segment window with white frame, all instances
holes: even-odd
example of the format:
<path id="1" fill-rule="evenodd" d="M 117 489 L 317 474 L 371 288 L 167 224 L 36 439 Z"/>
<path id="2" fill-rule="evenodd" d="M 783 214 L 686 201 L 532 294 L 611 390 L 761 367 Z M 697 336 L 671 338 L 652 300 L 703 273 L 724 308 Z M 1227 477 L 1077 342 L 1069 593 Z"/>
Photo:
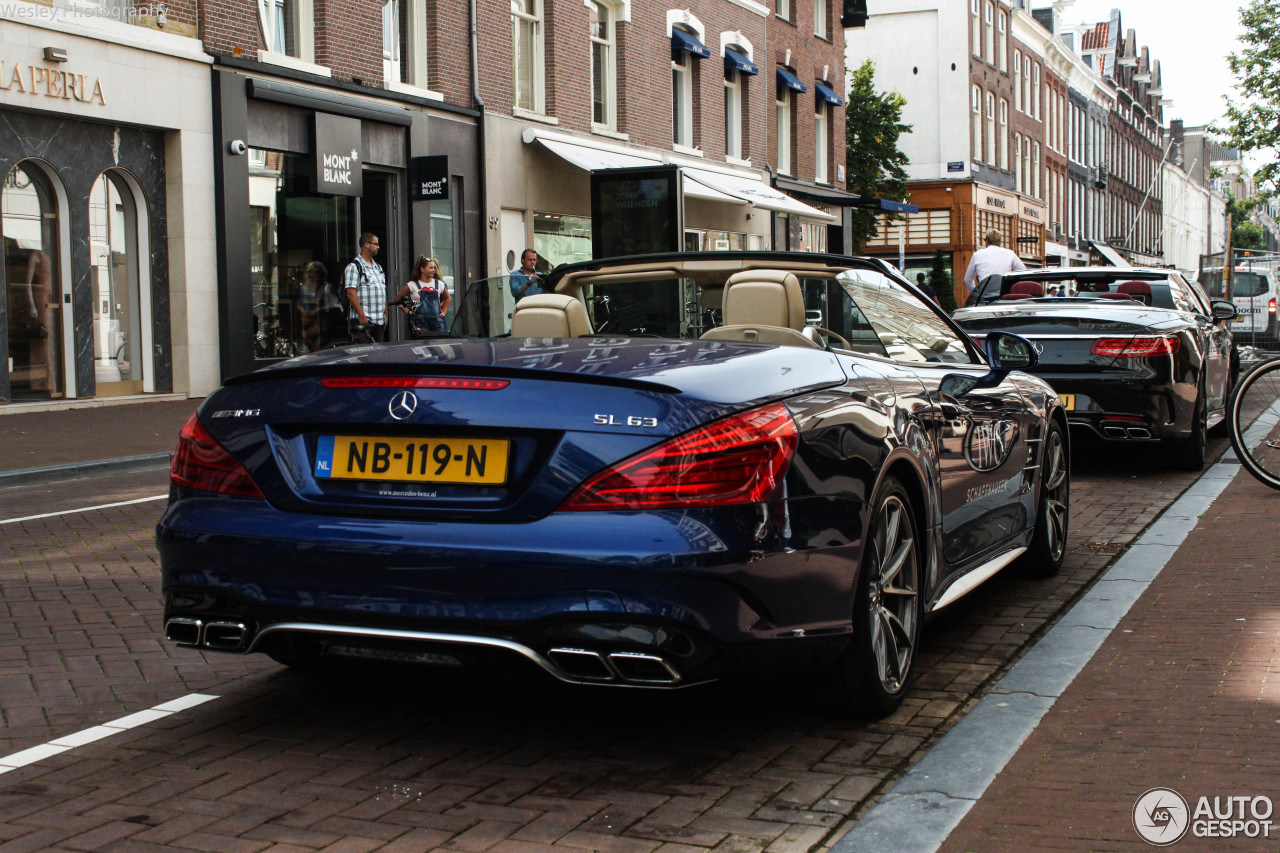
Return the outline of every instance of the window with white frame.
<path id="1" fill-rule="evenodd" d="M 1024 140 L 1023 153 L 1023 168 L 1021 180 L 1021 191 L 1027 195 L 1031 195 L 1032 177 L 1032 168 L 1031 161 L 1032 143 L 1029 136 Z"/>
<path id="2" fill-rule="evenodd" d="M 1014 105 L 1015 110 L 1021 112 L 1023 108 L 1023 102 L 1021 80 L 1021 52 L 1015 49 L 1013 56 L 1013 85 L 1015 98 Z"/>
<path id="3" fill-rule="evenodd" d="M 776 154 L 778 172 L 787 175 L 792 174 L 791 157 L 791 103 L 792 95 L 790 89 L 780 86 L 776 97 L 775 108 L 775 117 L 777 148 Z"/>
<path id="4" fill-rule="evenodd" d="M 1041 165 L 1040 150 L 1040 146 L 1038 142 L 1033 142 L 1032 151 L 1032 155 L 1031 174 L 1033 182 L 1031 189 L 1031 194 L 1037 198 L 1041 198 L 1041 182 L 1040 171 Z"/>
<path id="5" fill-rule="evenodd" d="M 511 16 L 513 32 L 512 52 L 513 57 L 514 107 L 536 113 L 544 113 L 544 78 L 543 17 L 542 0 L 511 0 Z"/>
<path id="6" fill-rule="evenodd" d="M 791 17 L 791 13 L 790 0 L 777 0 L 776 11 L 777 17 L 790 21 Z"/>
<path id="7" fill-rule="evenodd" d="M 814 31 L 816 36 L 824 39 L 828 38 L 830 12 L 828 4 L 828 0 L 814 0 Z"/>
<path id="8" fill-rule="evenodd" d="M 401 81 L 400 58 L 400 5 L 399 0 L 382 0 L 382 48 L 383 56 L 384 80 L 397 82 Z"/>
<path id="9" fill-rule="evenodd" d="M 296 4 L 291 0 L 260 0 L 259 7 L 260 20 L 263 30 L 264 45 L 269 52 L 296 57 L 297 46 Z"/>
<path id="10" fill-rule="evenodd" d="M 815 115 L 815 164 L 814 179 L 816 183 L 828 183 L 828 165 L 829 153 L 828 149 L 829 115 L 829 107 L 826 101 L 818 99 Z"/>
<path id="11" fill-rule="evenodd" d="M 588 0 L 588 15 L 591 47 L 592 123 L 616 130 L 616 81 L 615 17 L 611 8 L 595 0 Z"/>
<path id="12" fill-rule="evenodd" d="M 1041 117 L 1040 98 L 1040 67 L 1037 63 L 1033 69 L 1033 88 L 1032 86 L 1034 116 L 1038 121 Z"/>
<path id="13" fill-rule="evenodd" d="M 986 118 L 985 161 L 992 166 L 996 166 L 996 135 L 995 98 L 991 92 L 986 92 Z"/>
<path id="14" fill-rule="evenodd" d="M 1008 72 L 1008 49 L 1007 26 L 1007 14 L 1002 10 L 998 12 L 997 20 L 998 24 L 997 31 L 997 51 L 998 67 L 1001 72 Z"/>
<path id="15" fill-rule="evenodd" d="M 971 158 L 976 161 L 980 159 L 981 145 L 981 89 L 975 85 L 971 89 Z"/>
<path id="16" fill-rule="evenodd" d="M 672 76 L 673 142 L 678 145 L 693 148 L 692 94 L 693 90 L 692 81 L 693 74 L 692 59 L 687 51 L 682 50 L 673 52 L 671 64 Z"/>
<path id="17" fill-rule="evenodd" d="M 983 57 L 986 62 L 993 65 L 995 61 L 994 50 L 994 4 L 988 0 L 985 4 L 984 17 L 985 30 L 984 49 Z"/>
<path id="18" fill-rule="evenodd" d="M 743 136 L 743 74 L 738 69 L 725 67 L 725 151 L 727 157 L 742 160 L 744 155 Z M 741 54 L 745 53 L 739 45 L 728 45 L 727 49 Z"/>
<path id="19" fill-rule="evenodd" d="M 1008 161 L 1008 100 L 1001 97 L 999 105 L 999 168 L 1003 170 L 1008 170 L 1009 166 Z"/>
<path id="20" fill-rule="evenodd" d="M 1023 168 L 1022 164 L 1023 148 L 1023 142 L 1021 134 L 1015 134 L 1015 143 L 1014 156 L 1015 164 L 1015 189 L 1019 192 L 1024 192 L 1023 185 Z"/>
<path id="21" fill-rule="evenodd" d="M 1025 57 L 1023 65 L 1023 86 L 1024 90 L 1023 99 L 1023 112 L 1028 115 L 1032 115 L 1031 88 L 1031 71 L 1032 63 L 1030 55 Z"/>
<path id="22" fill-rule="evenodd" d="M 980 0 L 971 0 L 971 37 L 972 53 L 976 57 L 981 55 L 980 3 Z"/>
<path id="23" fill-rule="evenodd" d="M 404 6 L 405 14 L 403 18 L 406 30 L 403 40 L 404 50 L 402 58 L 402 81 L 420 89 L 429 89 L 429 41 L 434 41 L 434 33 L 428 22 L 428 6 L 434 8 L 436 0 L 399 0 Z"/>

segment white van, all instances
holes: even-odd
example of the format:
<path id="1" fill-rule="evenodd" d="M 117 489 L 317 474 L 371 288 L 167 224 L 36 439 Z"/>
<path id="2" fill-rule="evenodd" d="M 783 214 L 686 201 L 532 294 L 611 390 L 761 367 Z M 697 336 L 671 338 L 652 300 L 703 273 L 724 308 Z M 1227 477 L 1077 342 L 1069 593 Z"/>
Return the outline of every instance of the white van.
<path id="1" fill-rule="evenodd" d="M 1236 266 L 1232 278 L 1232 301 L 1236 306 L 1240 316 L 1231 322 L 1231 329 L 1238 343 L 1275 347 L 1280 343 L 1280 276 L 1273 265 L 1252 264 Z M 1223 298 L 1224 283 L 1221 268 L 1206 268 L 1200 272 L 1199 280 L 1211 297 Z"/>

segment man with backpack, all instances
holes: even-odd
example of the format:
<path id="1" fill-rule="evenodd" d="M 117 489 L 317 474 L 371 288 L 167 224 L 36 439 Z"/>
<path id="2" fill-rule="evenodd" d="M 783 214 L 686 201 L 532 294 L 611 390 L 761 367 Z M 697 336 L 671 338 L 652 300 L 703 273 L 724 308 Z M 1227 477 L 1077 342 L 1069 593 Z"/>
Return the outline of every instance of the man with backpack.
<path id="1" fill-rule="evenodd" d="M 386 341 L 387 307 L 386 282 L 384 269 L 373 260 L 380 248 L 378 237 L 370 231 L 360 235 L 360 253 L 345 269 L 343 283 L 350 307 L 348 319 L 366 330 L 374 342 Z"/>

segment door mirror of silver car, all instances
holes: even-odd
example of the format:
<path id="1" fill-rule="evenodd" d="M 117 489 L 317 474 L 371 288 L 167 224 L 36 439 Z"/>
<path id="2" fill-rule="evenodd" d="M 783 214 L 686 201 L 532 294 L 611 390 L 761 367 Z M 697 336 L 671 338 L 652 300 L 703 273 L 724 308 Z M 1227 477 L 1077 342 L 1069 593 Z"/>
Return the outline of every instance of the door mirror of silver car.
<path id="1" fill-rule="evenodd" d="M 1240 316 L 1239 311 L 1233 303 L 1223 300 L 1212 300 L 1211 305 L 1212 311 L 1212 315 L 1215 321 L 1229 321 L 1235 319 Z"/>

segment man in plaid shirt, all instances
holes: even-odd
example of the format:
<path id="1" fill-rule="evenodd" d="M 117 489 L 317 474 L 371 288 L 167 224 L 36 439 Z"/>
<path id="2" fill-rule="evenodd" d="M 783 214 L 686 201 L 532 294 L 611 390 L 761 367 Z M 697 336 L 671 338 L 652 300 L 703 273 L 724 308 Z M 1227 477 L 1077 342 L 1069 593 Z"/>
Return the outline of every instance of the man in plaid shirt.
<path id="1" fill-rule="evenodd" d="M 386 340 L 387 307 L 385 273 L 374 259 L 380 247 L 378 237 L 369 231 L 360 235 L 360 254 L 347 267 L 344 273 L 343 282 L 350 305 L 349 319 L 365 327 L 374 341 L 382 342 Z"/>

